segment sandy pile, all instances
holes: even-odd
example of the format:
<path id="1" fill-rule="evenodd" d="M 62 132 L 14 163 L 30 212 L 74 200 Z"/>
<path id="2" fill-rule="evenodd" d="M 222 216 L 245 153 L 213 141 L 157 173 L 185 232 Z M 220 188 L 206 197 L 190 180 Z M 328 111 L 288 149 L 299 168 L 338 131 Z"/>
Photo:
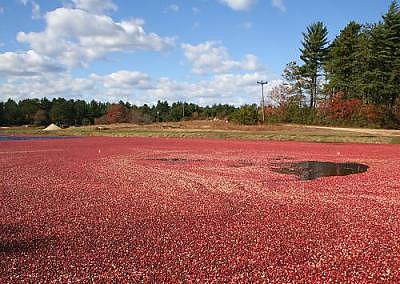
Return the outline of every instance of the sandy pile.
<path id="1" fill-rule="evenodd" d="M 44 129 L 42 130 L 45 131 L 56 131 L 61 130 L 63 129 L 59 127 L 53 123 L 53 124 L 50 125 Z"/>

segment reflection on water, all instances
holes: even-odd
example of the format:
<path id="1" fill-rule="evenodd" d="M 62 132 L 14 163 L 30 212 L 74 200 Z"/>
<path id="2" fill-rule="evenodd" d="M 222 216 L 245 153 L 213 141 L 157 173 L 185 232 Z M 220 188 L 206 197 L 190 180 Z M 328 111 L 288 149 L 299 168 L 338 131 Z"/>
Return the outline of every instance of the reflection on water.
<path id="1" fill-rule="evenodd" d="M 22 136 L 4 135 L 0 135 L 0 141 L 21 141 L 38 140 L 42 140 L 61 139 L 74 138 L 76 137 L 58 136 Z"/>
<path id="2" fill-rule="evenodd" d="M 334 176 L 344 176 L 354 174 L 362 173 L 367 171 L 369 167 L 366 165 L 355 163 L 336 163 L 330 162 L 308 161 L 293 163 L 286 163 L 278 164 L 274 165 L 273 171 L 284 174 L 293 174 L 299 176 L 301 180 L 313 180 L 321 177 Z"/>

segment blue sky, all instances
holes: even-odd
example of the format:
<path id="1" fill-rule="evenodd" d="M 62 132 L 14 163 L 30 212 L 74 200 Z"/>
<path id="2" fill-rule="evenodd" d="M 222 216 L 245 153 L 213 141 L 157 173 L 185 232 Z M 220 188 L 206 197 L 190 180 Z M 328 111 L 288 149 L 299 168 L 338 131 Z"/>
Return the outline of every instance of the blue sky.
<path id="1" fill-rule="evenodd" d="M 30 97 L 64 97 L 90 100 L 115 101 L 124 100 L 137 104 L 154 103 L 158 100 L 176 101 L 181 100 L 202 104 L 223 103 L 239 104 L 259 102 L 259 90 L 255 82 L 262 79 L 272 81 L 271 86 L 278 80 L 286 63 L 298 59 L 302 33 L 309 24 L 316 21 L 322 21 L 328 26 L 330 40 L 351 20 L 363 23 L 379 21 L 389 6 L 391 0 L 328 0 L 324 1 L 310 0 L 305 1 L 291 0 L 159 0 L 137 1 L 102 0 L 2 0 L 0 6 L 0 100 L 11 98 L 17 100 Z"/>

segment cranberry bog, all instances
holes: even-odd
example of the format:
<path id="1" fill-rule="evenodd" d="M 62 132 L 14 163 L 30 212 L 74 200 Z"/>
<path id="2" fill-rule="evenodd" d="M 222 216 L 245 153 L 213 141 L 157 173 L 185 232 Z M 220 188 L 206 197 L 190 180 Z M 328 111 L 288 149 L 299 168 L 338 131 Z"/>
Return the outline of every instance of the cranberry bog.
<path id="1" fill-rule="evenodd" d="M 331 144 L 296 142 L 246 141 L 199 139 L 89 137 L 89 138 L 0 141 L 0 282 L 187 282 L 365 282 L 400 282 L 400 147 L 396 145 Z M 312 180 L 304 180 L 293 174 L 274 171 L 277 165 L 316 160 L 331 163 L 357 163 L 367 166 L 362 173 L 343 176 L 320 177 Z"/>

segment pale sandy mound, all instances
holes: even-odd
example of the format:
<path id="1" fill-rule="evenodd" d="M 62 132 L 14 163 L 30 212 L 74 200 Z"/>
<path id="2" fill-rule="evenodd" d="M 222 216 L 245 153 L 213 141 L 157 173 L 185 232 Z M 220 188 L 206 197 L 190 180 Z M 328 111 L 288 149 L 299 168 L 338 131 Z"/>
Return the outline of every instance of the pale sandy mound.
<path id="1" fill-rule="evenodd" d="M 58 131 L 63 129 L 59 127 L 53 123 L 53 124 L 50 125 L 44 129 L 42 130 L 45 131 Z"/>

